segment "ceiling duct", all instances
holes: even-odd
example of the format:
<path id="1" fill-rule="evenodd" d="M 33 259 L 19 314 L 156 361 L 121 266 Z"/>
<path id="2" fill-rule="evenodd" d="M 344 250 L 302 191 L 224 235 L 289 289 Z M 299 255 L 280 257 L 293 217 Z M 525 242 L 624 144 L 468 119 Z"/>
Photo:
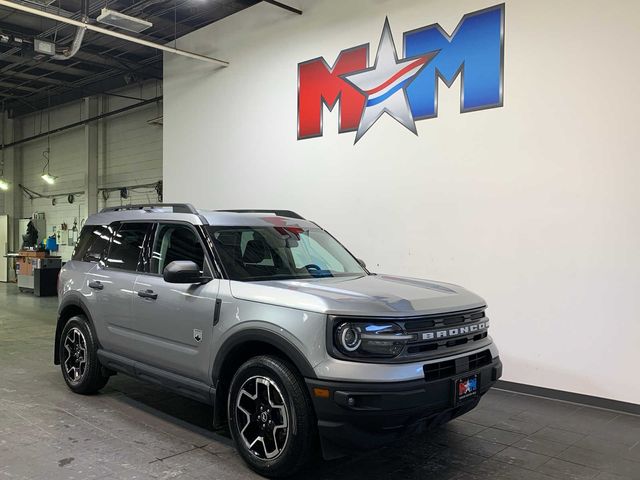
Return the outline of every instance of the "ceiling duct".
<path id="1" fill-rule="evenodd" d="M 123 14 L 119 12 L 105 8 L 103 8 L 101 14 L 96 19 L 98 22 L 132 32 L 139 33 L 153 26 L 152 23 L 138 18 Z"/>
<path id="2" fill-rule="evenodd" d="M 66 50 L 62 53 L 53 55 L 50 57 L 54 60 L 67 60 L 73 57 L 78 52 L 80 48 L 86 31 L 86 27 L 78 27 L 74 40 L 70 48 Z"/>
<path id="3" fill-rule="evenodd" d="M 87 27 L 78 27 L 71 47 L 60 54 L 55 54 L 50 57 L 54 60 L 67 60 L 73 57 L 79 50 L 83 41 Z M 88 23 L 89 19 L 88 13 L 89 9 L 89 0 L 82 0 L 81 9 L 81 21 L 84 23 Z"/>

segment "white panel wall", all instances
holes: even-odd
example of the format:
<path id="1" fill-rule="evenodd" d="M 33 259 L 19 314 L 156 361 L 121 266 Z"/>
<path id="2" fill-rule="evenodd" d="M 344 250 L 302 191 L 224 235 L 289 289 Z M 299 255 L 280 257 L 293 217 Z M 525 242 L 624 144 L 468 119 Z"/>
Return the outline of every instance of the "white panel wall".
<path id="1" fill-rule="evenodd" d="M 157 182 L 162 179 L 162 126 L 150 125 L 147 121 L 162 115 L 162 104 L 154 105 L 134 110 L 112 119 L 105 120 L 100 143 L 99 187 L 118 187 L 124 185 L 137 185 Z M 99 196 L 99 207 L 110 206 L 133 203 L 144 203 L 157 202 L 157 195 L 153 189 L 132 190 L 128 199 L 122 200 L 117 192 L 112 192 L 107 202 Z M 151 82 L 141 89 L 132 89 L 124 94 L 145 98 L 152 98 L 162 94 L 161 86 Z M 116 97 L 107 97 L 107 110 L 111 111 L 130 105 L 132 100 Z"/>
<path id="2" fill-rule="evenodd" d="M 84 131 L 82 127 L 51 136 L 50 173 L 57 177 L 55 185 L 48 185 L 41 178 L 46 161 L 42 154 L 47 148 L 47 138 L 26 143 L 20 146 L 23 165 L 23 176 L 20 182 L 16 181 L 12 188 L 18 188 L 17 182 L 43 195 L 62 192 L 81 191 L 85 190 L 85 186 Z M 52 234 L 52 226 L 68 221 L 71 226 L 75 217 L 79 221 L 86 216 L 86 198 L 78 195 L 76 203 L 70 205 L 64 198 L 58 198 L 54 207 L 50 199 L 36 199 L 32 201 L 25 197 L 23 204 L 22 217 L 29 217 L 35 212 L 45 212 L 47 224 L 47 235 Z M 46 122 L 50 119 L 52 129 L 81 120 L 81 103 L 77 102 L 55 109 L 50 112 L 42 112 L 20 118 L 16 139 L 28 137 L 50 130 Z"/>
<path id="3" fill-rule="evenodd" d="M 162 126 L 150 125 L 147 121 L 162 115 L 162 104 L 153 104 L 102 120 L 98 125 L 99 187 L 117 187 L 158 182 L 162 177 Z M 43 152 L 48 147 L 46 138 L 26 143 L 20 146 L 24 167 L 22 180 L 16 181 L 41 194 L 55 194 L 65 192 L 86 191 L 85 127 L 79 127 L 51 136 L 51 174 L 59 178 L 54 185 L 48 185 L 40 178 L 44 164 Z M 87 216 L 87 194 L 77 195 L 74 204 L 69 204 L 65 198 L 58 198 L 54 207 L 49 199 L 25 199 L 22 215 L 27 218 L 35 212 L 45 212 L 48 234 L 52 233 L 52 227 L 65 222 L 71 227 L 76 219 L 79 229 Z M 47 123 L 50 119 L 52 129 L 79 121 L 83 118 L 82 102 L 75 102 L 46 112 L 40 112 L 17 119 L 18 129 L 17 138 L 24 138 L 49 130 Z M 103 101 L 102 112 L 112 111 L 135 103 L 140 99 L 152 98 L 162 94 L 160 85 L 153 82 L 142 86 L 131 87 L 115 93 L 133 98 L 106 96 Z M 129 191 L 129 198 L 121 200 L 119 192 L 111 192 L 106 203 L 100 193 L 98 208 L 122 204 L 156 202 L 158 197 L 153 189 L 146 188 Z M 62 248 L 61 253 L 65 259 L 69 257 L 72 248 Z"/>
<path id="4" fill-rule="evenodd" d="M 464 285 L 487 298 L 493 335 L 500 347 L 507 380 L 640 403 L 640 384 L 634 380 L 640 342 L 640 256 L 637 243 L 640 236 L 640 169 L 637 159 L 637 107 L 640 96 L 640 63 L 629 61 L 629 51 L 620 46 L 640 44 L 640 1 L 506 1 L 505 107 L 466 114 L 459 114 L 459 79 L 450 90 L 440 85 L 439 118 L 417 122 L 418 137 L 388 117 L 380 119 L 355 147 L 353 133 L 337 135 L 337 108 L 324 114 L 324 137 L 302 141 L 296 141 L 297 63 L 322 55 L 331 64 L 342 49 L 370 42 L 373 55 L 387 14 L 398 46 L 403 32 L 438 22 L 450 33 L 464 14 L 499 3 L 491 0 L 302 1 L 302 16 L 292 15 L 262 3 L 181 39 L 178 46 L 230 60 L 230 68 L 213 71 L 210 66 L 172 56 L 165 57 L 164 172 L 168 201 L 190 201 L 206 207 L 292 208 L 325 226 L 377 271 L 440 279 Z"/>

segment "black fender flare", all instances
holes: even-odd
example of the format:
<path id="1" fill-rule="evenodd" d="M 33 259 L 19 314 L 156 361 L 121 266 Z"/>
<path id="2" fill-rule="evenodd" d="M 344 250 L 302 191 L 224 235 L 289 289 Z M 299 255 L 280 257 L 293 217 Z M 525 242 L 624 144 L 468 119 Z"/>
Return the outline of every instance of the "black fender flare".
<path id="1" fill-rule="evenodd" d="M 212 374 L 213 386 L 217 385 L 218 379 L 220 378 L 223 365 L 228 356 L 228 354 L 243 343 L 259 341 L 271 345 L 285 354 L 298 370 L 304 378 L 317 378 L 314 369 L 299 349 L 284 337 L 268 329 L 256 328 L 250 328 L 231 335 L 221 346 L 216 355 L 212 369 Z"/>
<path id="2" fill-rule="evenodd" d="M 97 341 L 93 320 L 81 294 L 73 291 L 67 293 L 65 297 L 61 302 L 58 308 L 58 315 L 55 333 L 54 352 L 54 364 L 57 365 L 60 363 L 60 357 L 59 346 L 61 334 L 64 327 L 65 322 L 62 315 L 65 310 L 70 306 L 78 307 L 83 313 L 89 322 L 94 337 Z"/>

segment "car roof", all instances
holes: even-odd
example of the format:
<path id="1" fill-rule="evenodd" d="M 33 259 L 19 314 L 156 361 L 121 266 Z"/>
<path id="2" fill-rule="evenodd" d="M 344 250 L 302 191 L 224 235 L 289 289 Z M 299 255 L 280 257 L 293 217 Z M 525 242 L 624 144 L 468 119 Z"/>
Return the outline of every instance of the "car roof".
<path id="1" fill-rule="evenodd" d="M 284 210 L 204 210 L 196 209 L 187 204 L 136 205 L 109 208 L 88 217 L 85 225 L 106 225 L 118 221 L 176 221 L 189 223 L 195 225 L 230 226 L 261 226 L 265 227 L 282 226 L 299 226 L 303 228 L 310 228 L 318 226 L 293 212 Z"/>

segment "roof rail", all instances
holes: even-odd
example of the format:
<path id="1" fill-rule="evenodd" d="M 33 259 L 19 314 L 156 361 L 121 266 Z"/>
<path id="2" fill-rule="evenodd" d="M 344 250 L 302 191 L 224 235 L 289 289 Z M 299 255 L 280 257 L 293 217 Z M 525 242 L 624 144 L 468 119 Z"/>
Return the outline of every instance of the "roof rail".
<path id="1" fill-rule="evenodd" d="M 199 213 L 191 204 L 185 203 L 158 203 L 156 204 L 143 204 L 127 205 L 103 208 L 100 213 L 133 210 L 140 210 L 158 208 L 172 208 L 173 213 L 182 213 L 199 215 Z"/>
<path id="2" fill-rule="evenodd" d="M 232 210 L 216 210 L 219 212 L 245 213 L 271 213 L 279 216 L 293 218 L 297 219 L 304 220 L 304 217 L 295 212 L 289 210 L 269 209 L 234 209 Z"/>

